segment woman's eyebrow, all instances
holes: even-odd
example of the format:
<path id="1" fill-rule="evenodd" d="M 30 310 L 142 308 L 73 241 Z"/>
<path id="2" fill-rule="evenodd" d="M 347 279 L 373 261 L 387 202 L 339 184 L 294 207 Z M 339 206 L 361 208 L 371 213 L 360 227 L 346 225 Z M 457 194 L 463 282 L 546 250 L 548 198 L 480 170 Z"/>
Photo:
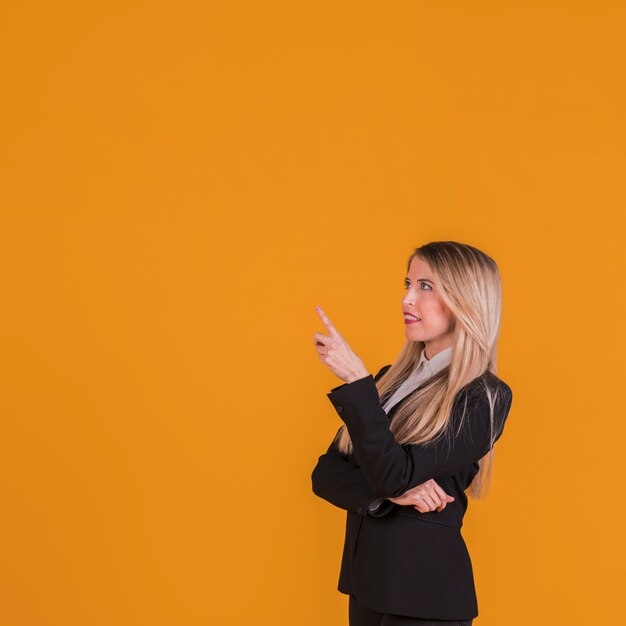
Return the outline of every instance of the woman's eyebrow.
<path id="1" fill-rule="evenodd" d="M 434 284 L 430 279 L 424 278 L 418 278 L 417 281 L 423 281 L 428 282 Z M 407 276 L 405 279 L 405 280 L 409 280 L 410 283 L 410 280 Z"/>

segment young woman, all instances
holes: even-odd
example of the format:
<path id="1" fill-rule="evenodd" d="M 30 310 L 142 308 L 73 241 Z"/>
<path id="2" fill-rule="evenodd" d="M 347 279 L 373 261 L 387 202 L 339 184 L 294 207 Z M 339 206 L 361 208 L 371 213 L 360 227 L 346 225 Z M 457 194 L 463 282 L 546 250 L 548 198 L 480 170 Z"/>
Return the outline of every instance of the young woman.
<path id="1" fill-rule="evenodd" d="M 489 483 L 494 445 L 502 433 L 512 402 L 512 389 L 496 375 L 496 353 L 501 317 L 501 282 L 495 260 L 474 247 L 451 241 L 429 243 L 416 249 L 409 259 L 402 308 L 407 340 L 395 361 L 372 375 L 318 306 L 318 311 L 329 334 L 315 333 L 314 340 L 320 360 L 345 383 L 326 394 L 344 423 L 312 472 L 313 493 L 347 512 L 346 531 L 338 588 L 339 592 L 349 595 L 349 626 L 433 625 L 470 626 L 478 612 L 471 560 L 460 530 L 470 495 L 480 499 Z"/>

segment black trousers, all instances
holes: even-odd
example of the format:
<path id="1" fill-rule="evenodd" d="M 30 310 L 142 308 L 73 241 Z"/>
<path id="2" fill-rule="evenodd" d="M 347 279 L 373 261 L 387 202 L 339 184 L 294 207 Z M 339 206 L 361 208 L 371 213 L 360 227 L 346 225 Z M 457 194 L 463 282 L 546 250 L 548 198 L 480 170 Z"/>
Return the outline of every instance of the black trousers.
<path id="1" fill-rule="evenodd" d="M 426 619 L 397 615 L 379 613 L 371 609 L 360 602 L 352 595 L 349 595 L 349 626 L 472 626 L 473 620 L 463 621 L 437 620 Z"/>

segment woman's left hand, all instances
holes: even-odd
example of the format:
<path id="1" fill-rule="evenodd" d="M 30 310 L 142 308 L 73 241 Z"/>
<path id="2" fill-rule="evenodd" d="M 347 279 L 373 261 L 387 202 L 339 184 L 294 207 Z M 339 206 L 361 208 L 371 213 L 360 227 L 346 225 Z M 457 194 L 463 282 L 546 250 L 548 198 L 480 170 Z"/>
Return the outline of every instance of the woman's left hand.
<path id="1" fill-rule="evenodd" d="M 314 333 L 314 343 L 320 359 L 334 374 L 347 383 L 349 383 L 369 375 L 368 371 L 361 360 L 352 350 L 346 341 L 339 333 L 326 315 L 319 306 L 316 308 L 330 336 L 319 333 Z"/>
<path id="2" fill-rule="evenodd" d="M 446 493 L 440 485 L 434 479 L 430 479 L 408 490 L 403 494 L 396 498 L 386 498 L 399 505 L 411 505 L 420 512 L 424 513 L 432 511 L 442 511 L 448 503 L 455 500 L 455 498 Z"/>

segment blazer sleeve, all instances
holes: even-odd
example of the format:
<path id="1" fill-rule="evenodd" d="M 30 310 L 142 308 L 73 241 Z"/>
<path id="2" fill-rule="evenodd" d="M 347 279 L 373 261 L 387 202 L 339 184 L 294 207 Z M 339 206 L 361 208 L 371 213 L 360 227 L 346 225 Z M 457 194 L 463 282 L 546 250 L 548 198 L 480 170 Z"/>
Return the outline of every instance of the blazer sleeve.
<path id="1" fill-rule="evenodd" d="M 483 457 L 489 450 L 490 421 L 489 412 L 490 405 L 485 392 L 473 395 L 466 393 L 475 386 L 470 383 L 459 393 L 453 408 L 451 433 L 426 444 L 399 444 L 390 429 L 387 415 L 381 405 L 374 379 L 371 375 L 336 387 L 327 395 L 348 429 L 353 445 L 355 458 L 367 482 L 378 496 L 386 498 L 399 496 L 409 489 L 430 479 L 453 475 Z M 499 391 L 494 408 L 496 431 L 495 441 L 500 437 L 512 403 L 512 390 L 499 378 Z M 458 423 L 464 397 L 467 401 L 467 408 L 462 427 L 459 432 Z"/>
<path id="2" fill-rule="evenodd" d="M 374 491 L 361 470 L 350 457 L 339 451 L 335 440 L 339 432 L 338 430 L 335 437 L 325 453 L 319 457 L 311 476 L 313 492 L 319 497 L 342 509 L 355 512 L 365 516 L 380 517 L 388 513 L 398 505 L 388 500 L 384 500 Z M 387 365 L 380 370 L 372 380 L 374 382 L 391 366 Z M 370 509 L 371 505 L 378 506 L 374 509 Z"/>

